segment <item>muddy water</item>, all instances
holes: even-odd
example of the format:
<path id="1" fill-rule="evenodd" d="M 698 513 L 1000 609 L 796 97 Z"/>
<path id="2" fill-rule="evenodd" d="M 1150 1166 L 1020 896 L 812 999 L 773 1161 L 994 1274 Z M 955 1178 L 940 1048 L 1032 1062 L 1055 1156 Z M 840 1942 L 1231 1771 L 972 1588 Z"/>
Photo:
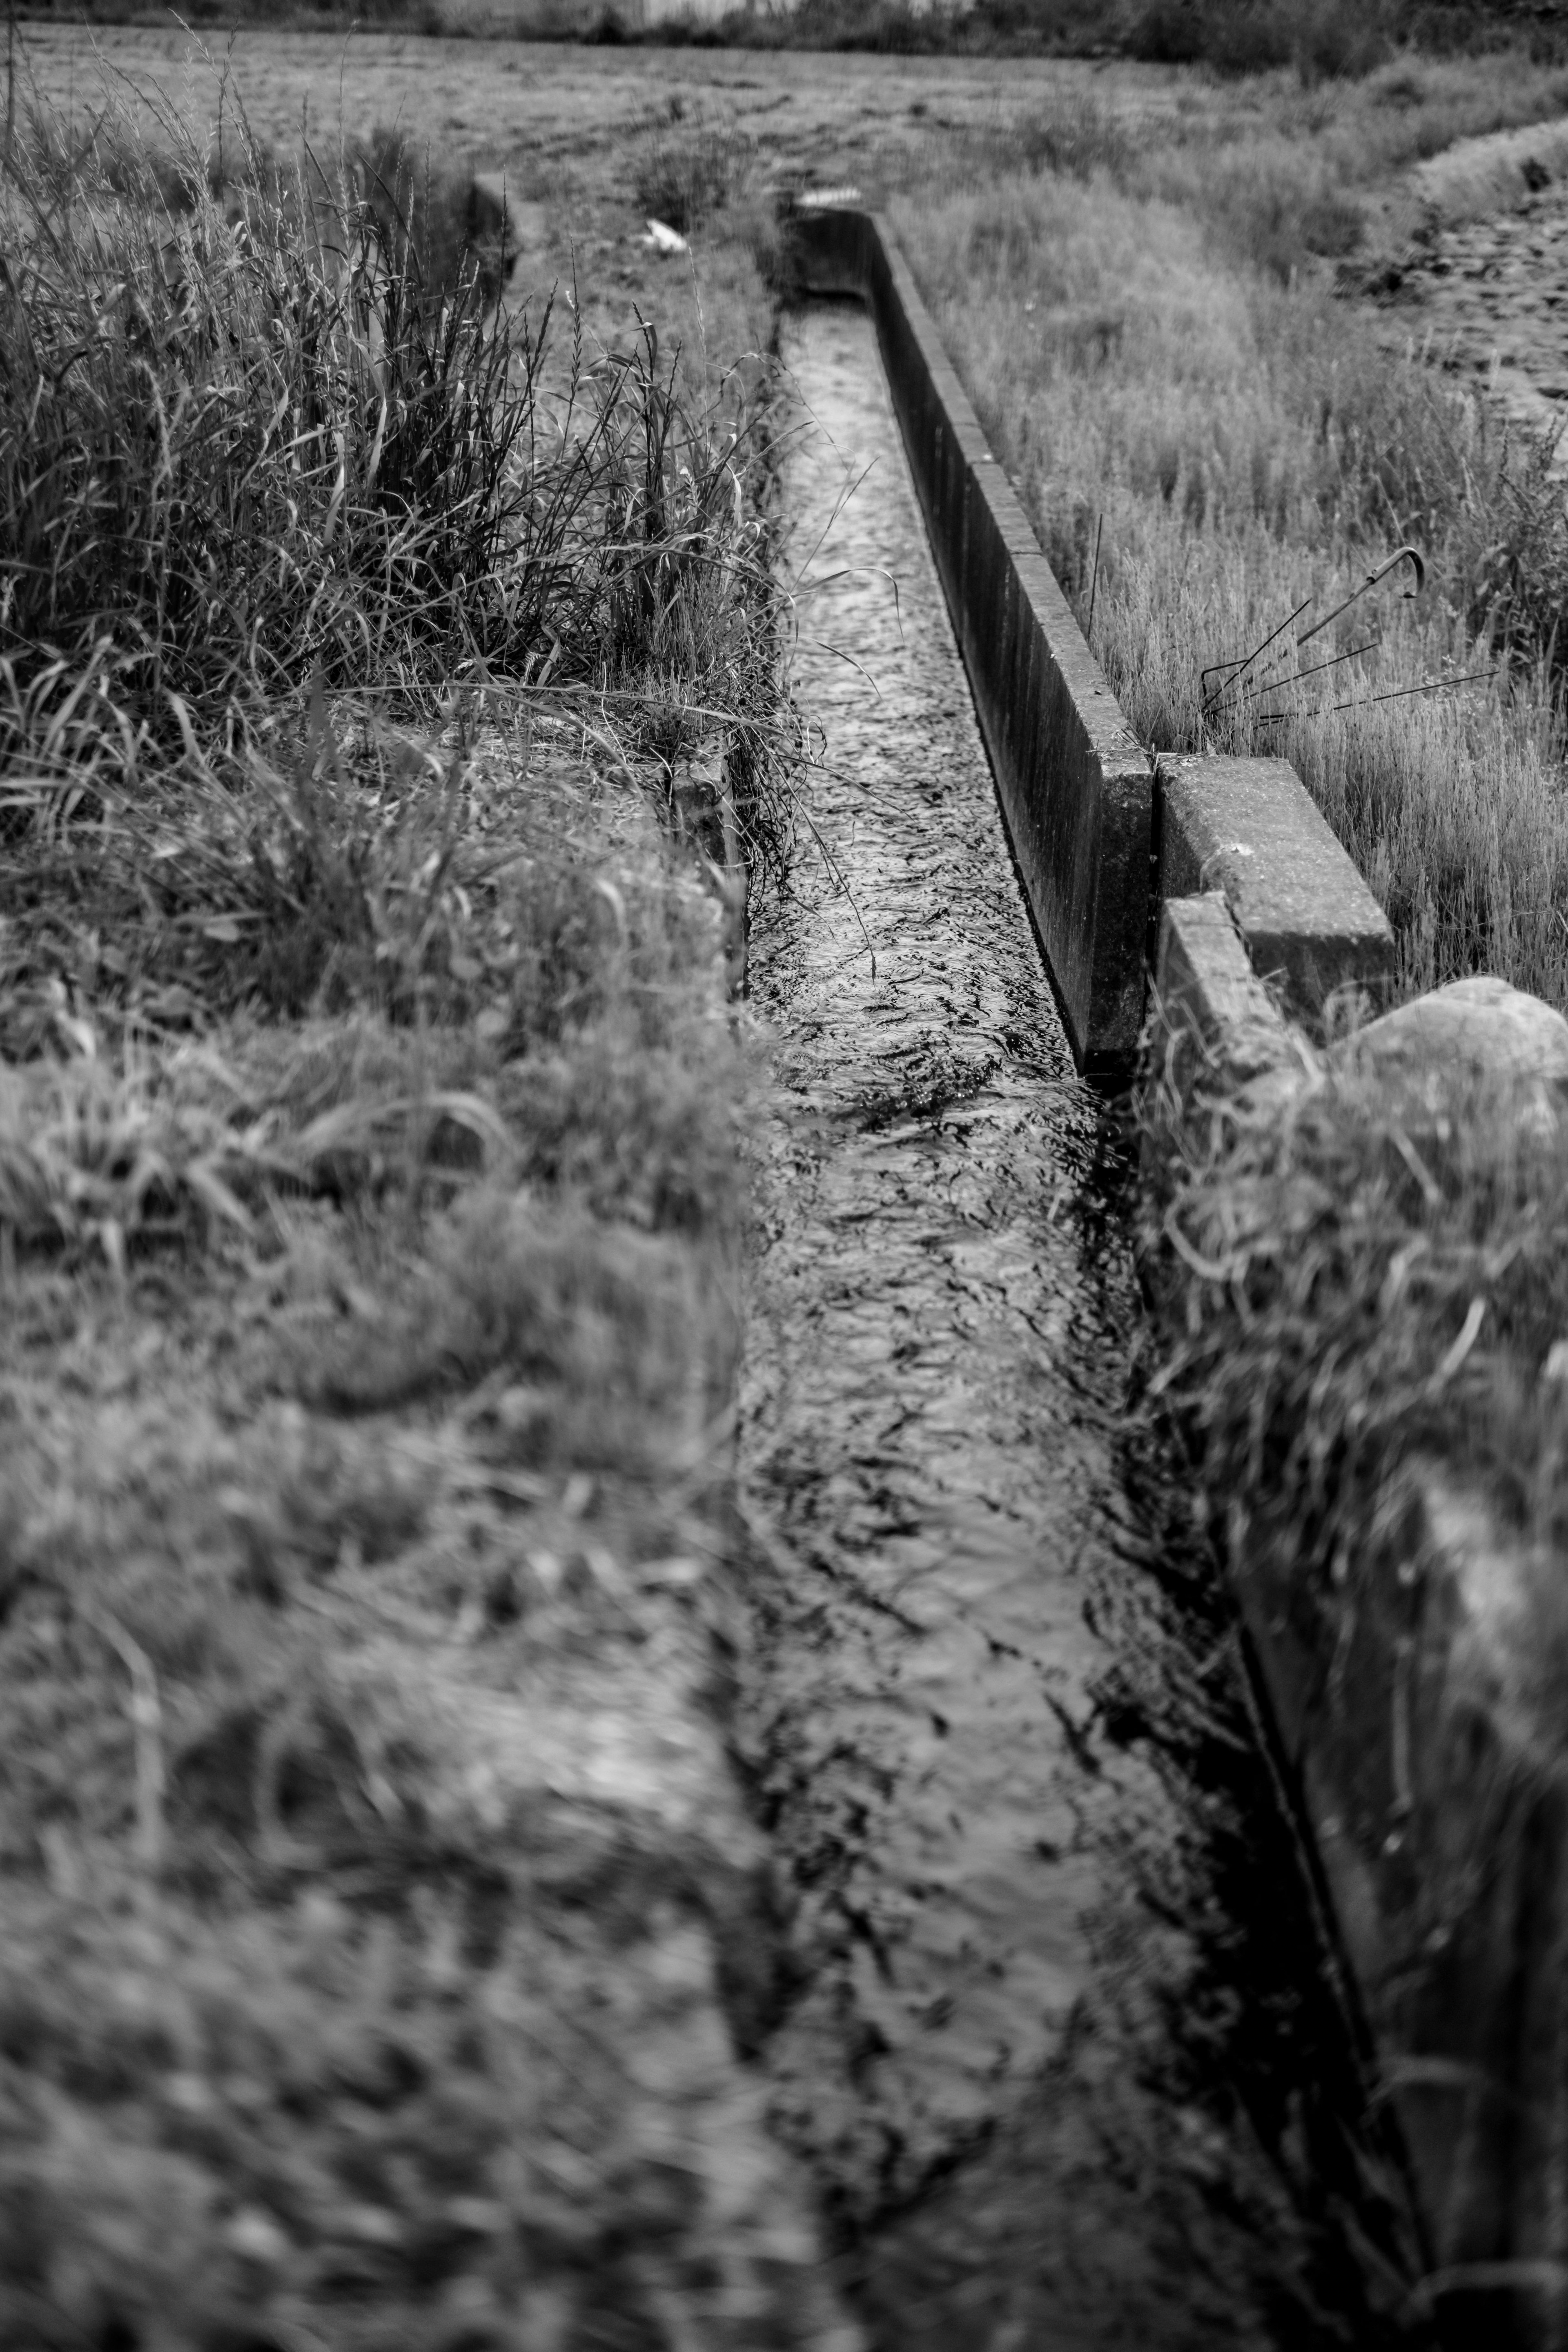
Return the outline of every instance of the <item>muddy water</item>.
<path id="1" fill-rule="evenodd" d="M 1391 2290 L 1363 2245 L 1383 2241 L 1394 2279 L 1401 2265 L 1396 2184 L 1361 2128 L 1355 2059 L 1321 1965 L 1310 1904 L 1247 1718 L 1232 1626 L 1159 1450 L 1127 1433 L 1128 1361 L 1139 1319 L 1099 1101 L 1077 1078 L 1020 898 L 988 771 L 864 312 L 821 304 L 796 320 L 788 352 L 805 415 L 785 483 L 802 605 L 797 689 L 826 742 L 794 892 L 754 940 L 752 991 L 775 1035 L 778 1097 L 760 1165 L 742 1467 L 754 1529 L 755 1642 L 742 1730 L 784 1880 L 791 1985 L 767 2050 L 779 2126 L 813 2168 L 872 2341 L 887 2349 L 1378 2342 Z"/>

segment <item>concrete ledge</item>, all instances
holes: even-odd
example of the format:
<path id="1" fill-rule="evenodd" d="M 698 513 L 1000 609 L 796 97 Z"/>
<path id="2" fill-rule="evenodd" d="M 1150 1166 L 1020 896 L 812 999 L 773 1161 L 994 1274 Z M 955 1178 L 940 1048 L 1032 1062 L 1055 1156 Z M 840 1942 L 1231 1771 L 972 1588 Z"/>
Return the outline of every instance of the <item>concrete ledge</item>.
<path id="1" fill-rule="evenodd" d="M 992 454 L 903 260 L 879 220 L 865 212 L 816 207 L 795 215 L 801 273 L 808 290 L 858 294 L 871 308 L 889 383 L 1015 849 L 1077 1061 L 1086 1071 L 1125 1075 L 1135 1058 L 1142 1019 L 1153 807 L 1152 764 L 1129 727 L 1041 552 L 1022 507 Z"/>
<path id="2" fill-rule="evenodd" d="M 1157 763 L 1159 887 L 1163 899 L 1215 888 L 1223 891 L 1258 974 L 1281 981 L 1289 1008 L 1299 1019 L 1313 1020 L 1332 991 L 1350 982 L 1376 991 L 1393 975 L 1395 945 L 1388 921 L 1362 876 L 1288 762 L 1267 758 L 1162 757 Z"/>
<path id="3" fill-rule="evenodd" d="M 1167 899 L 1163 906 L 1149 1038 L 1152 1063 L 1185 1095 L 1196 1072 L 1187 1065 L 1197 1056 L 1227 1085 L 1240 1085 L 1290 1058 L 1290 1028 L 1257 976 L 1223 893 Z"/>

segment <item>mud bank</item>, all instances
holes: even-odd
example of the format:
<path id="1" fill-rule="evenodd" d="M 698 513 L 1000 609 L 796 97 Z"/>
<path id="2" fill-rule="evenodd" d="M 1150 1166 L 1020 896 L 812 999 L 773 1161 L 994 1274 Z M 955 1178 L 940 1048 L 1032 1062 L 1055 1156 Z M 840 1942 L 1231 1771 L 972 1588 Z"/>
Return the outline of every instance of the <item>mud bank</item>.
<path id="1" fill-rule="evenodd" d="M 1311 1901 L 1249 1721 L 1235 1632 L 1180 1488 L 1124 1414 L 1138 1312 L 1099 1100 L 1077 1077 L 1026 918 L 866 316 L 856 306 L 817 305 L 796 321 L 788 351 L 809 413 L 786 482 L 802 584 L 798 690 L 827 741 L 810 810 L 836 871 L 804 864 L 797 894 L 755 941 L 753 992 L 777 1036 L 777 1100 L 761 1155 L 741 1458 L 752 1529 L 752 1641 L 738 1726 L 785 1886 L 790 1997 L 767 2047 L 778 2127 L 811 2168 L 841 2237 L 846 2282 L 879 2345 L 1242 2345 L 1394 2338 L 1416 2252 L 1403 2225 L 1403 2189 L 1365 2123 L 1359 2066 Z"/>

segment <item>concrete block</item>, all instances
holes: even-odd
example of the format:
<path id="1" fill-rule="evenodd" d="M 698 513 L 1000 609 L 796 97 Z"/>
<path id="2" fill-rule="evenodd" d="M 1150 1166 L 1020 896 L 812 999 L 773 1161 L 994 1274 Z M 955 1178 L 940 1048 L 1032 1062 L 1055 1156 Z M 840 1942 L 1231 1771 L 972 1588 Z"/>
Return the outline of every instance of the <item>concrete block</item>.
<path id="1" fill-rule="evenodd" d="M 1166 900 L 1162 910 L 1150 1041 L 1152 1066 L 1185 1091 L 1199 1057 L 1228 1083 L 1239 1086 L 1291 1059 L 1290 1030 L 1256 973 L 1222 892 Z"/>
<path id="2" fill-rule="evenodd" d="M 1222 889 L 1259 975 L 1281 978 L 1291 1012 L 1310 1020 L 1334 989 L 1350 982 L 1375 990 L 1394 972 L 1394 945 L 1390 925 L 1370 889 L 1289 764 L 1278 759 L 1161 756 L 1157 770 L 1160 893 L 1163 898 L 1182 897 L 1213 888 Z"/>

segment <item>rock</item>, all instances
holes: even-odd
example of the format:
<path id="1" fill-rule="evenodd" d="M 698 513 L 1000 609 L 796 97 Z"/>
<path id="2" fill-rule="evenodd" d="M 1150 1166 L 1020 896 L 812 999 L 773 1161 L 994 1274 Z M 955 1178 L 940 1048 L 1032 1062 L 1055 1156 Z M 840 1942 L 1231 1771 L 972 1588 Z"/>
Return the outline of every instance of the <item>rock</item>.
<path id="1" fill-rule="evenodd" d="M 1346 1080 L 1436 1166 L 1465 1140 L 1483 1146 L 1521 1136 L 1540 1143 L 1568 1137 L 1568 1019 L 1543 1002 L 1494 976 L 1482 975 L 1456 982 L 1405 1003 L 1319 1054 L 1300 1042 L 1296 1054 L 1282 1054 L 1238 1088 L 1233 1102 L 1245 1122 L 1266 1125 L 1299 1113 L 1339 1079 Z"/>
<path id="2" fill-rule="evenodd" d="M 1405 1003 L 1365 1025 L 1343 1049 L 1381 1074 L 1483 1082 L 1500 1076 L 1568 1085 L 1568 1019 L 1542 1001 L 1491 975 L 1479 975 L 1454 982 Z"/>
<path id="3" fill-rule="evenodd" d="M 1444 1136 L 1448 1112 L 1464 1110 L 1466 1097 L 1507 1092 L 1515 1096 L 1520 1122 L 1538 1134 L 1551 1132 L 1568 1121 L 1568 1019 L 1548 1004 L 1492 975 L 1458 980 L 1400 1006 L 1369 1024 L 1336 1049 L 1332 1057 L 1344 1070 L 1377 1082 L 1391 1110 L 1415 1140 L 1416 1132 Z"/>

